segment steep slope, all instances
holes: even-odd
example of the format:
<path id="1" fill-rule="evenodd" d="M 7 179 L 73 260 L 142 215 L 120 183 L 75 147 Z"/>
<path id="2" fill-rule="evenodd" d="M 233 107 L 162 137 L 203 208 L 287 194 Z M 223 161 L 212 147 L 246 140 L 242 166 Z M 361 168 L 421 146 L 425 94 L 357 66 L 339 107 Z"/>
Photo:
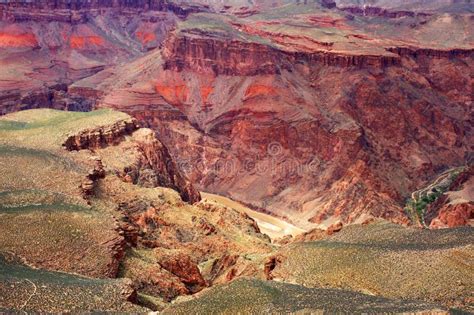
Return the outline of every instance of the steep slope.
<path id="1" fill-rule="evenodd" d="M 345 11 L 314 5 L 290 5 L 244 18 L 211 14 L 196 14 L 181 22 L 165 41 L 162 53 L 154 51 L 130 64 L 107 71 L 75 83 L 72 88 L 79 95 L 84 88 L 98 91 L 97 107 L 113 107 L 130 113 L 157 131 L 160 138 L 180 160 L 178 164 L 201 189 L 228 196 L 287 218 L 301 227 L 328 226 L 338 220 L 345 222 L 361 222 L 372 215 L 405 224 L 410 222 L 403 208 L 411 192 L 422 187 L 444 170 L 467 163 L 472 141 L 472 72 L 473 38 L 470 13 L 405 16 L 397 18 L 348 15 Z"/>
<path id="2" fill-rule="evenodd" d="M 432 231 L 412 229 L 408 229 L 384 222 L 377 222 L 367 225 L 355 225 L 343 228 L 341 232 L 337 233 L 329 238 L 315 242 L 295 243 L 283 248 L 274 256 L 279 259 L 271 272 L 272 279 L 318 288 L 337 288 L 356 291 L 368 294 L 398 299 L 412 299 L 443 304 L 449 307 L 461 308 L 472 311 L 472 275 L 471 270 L 473 256 L 472 237 L 472 228 L 468 227 L 453 229 Z"/>
<path id="3" fill-rule="evenodd" d="M 125 301 L 140 302 L 150 294 L 158 300 L 168 301 L 178 296 L 197 292 L 208 286 L 229 281 L 240 275 L 264 277 L 264 273 L 252 261 L 265 256 L 274 249 L 268 237 L 262 234 L 254 221 L 245 214 L 216 203 L 200 202 L 200 195 L 178 170 L 164 147 L 149 129 L 138 128 L 136 120 L 125 114 L 108 110 L 78 113 L 41 109 L 24 111 L 4 116 L 0 120 L 0 214 L 1 220 L 0 255 L 8 260 L 5 267 L 2 260 L 0 268 L 12 270 L 13 274 L 0 278 L 0 290 L 6 290 L 11 283 L 21 282 L 21 286 L 0 300 L 0 308 L 19 310 L 23 308 L 19 300 L 11 300 L 14 295 L 24 297 L 30 280 L 35 286 L 48 285 L 47 289 L 39 288 L 30 305 L 32 311 L 60 311 L 67 307 L 64 303 L 71 303 L 71 309 L 106 311 L 111 310 L 134 310 Z M 74 292 L 82 287 L 91 291 L 60 303 L 56 301 L 58 289 Z M 72 273 L 93 278 L 84 280 L 76 276 L 47 272 L 43 270 Z M 132 282 L 97 280 L 117 277 L 128 277 Z M 97 302 L 88 304 L 88 295 L 97 296 Z M 55 302 L 40 303 L 52 295 Z M 123 301 L 113 307 L 106 303 L 119 300 Z M 122 285 L 125 294 L 115 295 Z M 168 186 L 178 191 L 162 187 Z"/>
<path id="4" fill-rule="evenodd" d="M 238 312 L 251 313 L 300 313 L 298 312 L 319 314 L 328 313 L 349 313 L 353 314 L 376 313 L 404 314 L 408 312 L 412 314 L 447 314 L 447 310 L 433 304 L 419 302 L 391 300 L 342 290 L 320 289 L 313 289 L 292 284 L 280 283 L 271 281 L 267 282 L 247 279 L 235 280 L 230 284 L 214 288 L 191 301 L 178 304 L 170 307 L 162 313 L 167 314 L 183 314 L 193 312 L 211 314 L 234 314 Z"/>

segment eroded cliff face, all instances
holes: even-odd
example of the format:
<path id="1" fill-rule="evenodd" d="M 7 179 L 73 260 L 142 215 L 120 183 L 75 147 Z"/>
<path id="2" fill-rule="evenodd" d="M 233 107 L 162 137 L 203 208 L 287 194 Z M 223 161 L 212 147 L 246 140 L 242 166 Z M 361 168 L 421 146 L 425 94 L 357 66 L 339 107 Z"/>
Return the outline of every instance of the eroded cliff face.
<path id="1" fill-rule="evenodd" d="M 179 5 L 172 1 L 164 0 L 117 1 L 109 0 L 100 0 L 88 1 L 76 0 L 74 1 L 8 1 L 0 3 L 0 20 L 5 20 L 13 22 L 34 21 L 44 21 L 49 22 L 54 21 L 72 23 L 85 23 L 91 16 L 102 14 L 104 10 L 119 10 L 127 14 L 139 14 L 148 11 L 170 11 L 180 17 L 185 17 L 192 13 L 209 11 L 208 7 L 204 5 L 194 4 L 185 4 Z"/>
<path id="2" fill-rule="evenodd" d="M 248 76 L 268 74 L 278 74 L 285 70 L 292 70 L 295 64 L 305 64 L 313 66 L 330 66 L 367 68 L 371 67 L 380 68 L 397 65 L 401 62 L 399 55 L 391 54 L 377 56 L 365 55 L 356 55 L 327 51 L 312 52 L 288 51 L 266 45 L 255 43 L 248 43 L 240 41 L 228 41 L 220 39 L 208 38 L 205 33 L 203 37 L 199 38 L 184 35 L 180 36 L 171 35 L 165 43 L 163 54 L 166 61 L 164 65 L 165 69 L 180 71 L 187 69 L 192 71 L 210 73 L 217 75 L 231 75 Z"/>
<path id="3" fill-rule="evenodd" d="M 125 168 L 122 175 L 125 180 L 147 187 L 156 187 L 160 186 L 173 188 L 179 192 L 183 201 L 195 203 L 201 200 L 200 193 L 187 178 L 182 175 L 176 164 L 169 154 L 168 150 L 156 137 L 153 131 L 149 129 L 142 129 L 134 135 L 134 139 L 137 143 L 137 147 L 140 154 L 138 158 Z"/>
<path id="4" fill-rule="evenodd" d="M 306 227 L 317 225 L 327 226 L 339 219 L 344 222 L 361 222 L 372 216 L 385 218 L 401 224 L 411 223 L 403 210 L 405 199 L 414 190 L 444 169 L 464 164 L 472 148 L 473 131 L 470 125 L 472 106 L 472 72 L 474 51 L 472 47 L 462 48 L 464 42 L 449 48 L 417 38 L 410 44 L 391 37 L 385 38 L 373 33 L 355 33 L 366 26 L 348 17 L 342 19 L 333 15 L 314 15 L 308 14 L 292 18 L 296 22 L 348 32 L 345 37 L 355 41 L 321 40 L 303 28 L 290 32 L 287 20 L 251 18 L 244 23 L 232 22 L 221 32 L 200 30 L 190 25 L 182 26 L 164 42 L 164 71 L 157 69 L 152 79 L 163 102 L 171 105 L 186 117 L 171 115 L 171 108 L 164 114 L 155 114 L 155 120 L 143 117 L 152 127 L 166 120 L 166 126 L 156 128 L 165 143 L 172 143 L 173 152 L 187 161 L 197 161 L 198 166 L 190 162 L 187 171 L 190 177 L 205 189 L 224 194 L 286 217 Z M 426 30 L 427 26 L 439 20 L 437 16 L 413 14 L 386 16 L 387 10 L 371 10 L 382 18 L 395 19 L 403 31 L 411 32 L 402 26 L 408 17 L 414 28 Z M 103 106 L 115 106 L 117 96 L 103 99 Z M 457 16 L 457 21 L 467 22 L 470 16 Z M 189 131 L 184 133 L 172 125 Z M 189 145 L 181 145 L 184 139 Z"/>
<path id="5" fill-rule="evenodd" d="M 124 136 L 131 134 L 139 128 L 138 122 L 132 119 L 118 121 L 111 125 L 99 127 L 91 130 L 87 129 L 75 134 L 68 136 L 63 145 L 66 149 L 70 151 L 87 149 L 92 150 L 111 145 L 115 145 L 121 142 Z"/>
<path id="6" fill-rule="evenodd" d="M 18 110 L 45 107 L 60 109 L 84 111 L 92 109 L 91 102 L 84 98 L 75 99 L 70 97 L 68 86 L 77 80 L 91 76 L 111 66 L 139 56 L 150 50 L 160 46 L 168 33 L 174 26 L 179 17 L 184 17 L 194 10 L 201 10 L 197 7 L 177 7 L 173 4 L 163 1 L 123 2 L 119 1 L 37 1 L 31 2 L 17 1 L 0 3 L 0 59 L 2 66 L 0 89 L 0 113 L 4 114 Z M 170 6 L 176 7 L 175 11 Z"/>
<path id="7" fill-rule="evenodd" d="M 125 181 L 145 187 L 168 187 L 174 189 L 179 192 L 184 202 L 195 203 L 201 200 L 200 194 L 181 172 L 177 167 L 170 155 L 167 148 L 158 140 L 152 130 L 144 128 L 139 129 L 139 123 L 134 119 L 131 118 L 117 121 L 113 124 L 99 127 L 94 129 L 87 129 L 75 134 L 69 135 L 63 144 L 64 148 L 69 151 L 89 150 L 93 151 L 122 143 L 126 137 L 132 137 L 133 146 L 133 154 L 130 154 L 129 163 L 118 175 Z M 102 167 L 96 168 L 88 175 L 86 184 L 82 186 L 85 195 L 90 195 L 95 186 L 94 182 L 103 176 Z"/>
<path id="8" fill-rule="evenodd" d="M 336 220 L 347 222 L 360 222 L 371 216 L 380 217 L 404 224 L 410 223 L 402 209 L 406 196 L 444 168 L 464 162 L 464 156 L 470 151 L 469 144 L 472 134 L 469 122 L 471 86 L 459 84 L 465 80 L 471 80 L 467 74 L 472 64 L 471 58 L 419 58 L 404 56 L 400 65 L 381 70 L 376 68 L 368 73 L 356 67 L 343 68 L 339 66 L 294 66 L 291 72 L 284 70 L 279 74 L 256 75 L 249 77 L 238 75 L 214 76 L 211 71 L 194 72 L 185 67 L 181 71 L 156 69 L 150 79 L 152 83 L 148 88 L 137 90 L 130 88 L 108 94 L 98 102 L 98 106 L 116 107 L 129 112 L 149 126 L 157 130 L 159 137 L 168 145 L 188 176 L 202 189 L 224 194 L 287 218 L 302 226 L 308 227 L 316 225 L 327 226 Z M 144 98 L 154 105 L 142 107 Z M 439 73 L 449 74 L 449 78 Z"/>

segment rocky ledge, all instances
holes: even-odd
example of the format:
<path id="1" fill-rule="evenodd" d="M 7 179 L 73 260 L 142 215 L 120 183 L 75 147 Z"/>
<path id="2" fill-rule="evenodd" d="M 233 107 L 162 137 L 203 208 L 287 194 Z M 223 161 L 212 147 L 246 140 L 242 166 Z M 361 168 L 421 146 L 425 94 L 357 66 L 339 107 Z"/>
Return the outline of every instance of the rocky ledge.
<path id="1" fill-rule="evenodd" d="M 199 191 L 182 175 L 167 149 L 155 136 L 154 132 L 150 129 L 143 128 L 136 131 L 133 135 L 134 142 L 137 142 L 137 149 L 140 153 L 130 166 L 124 168 L 123 178 L 128 181 L 147 187 L 154 187 L 161 186 L 173 188 L 179 192 L 183 201 L 194 203 L 200 201 L 201 197 Z"/>
<path id="2" fill-rule="evenodd" d="M 255 75 L 278 74 L 283 70 L 291 70 L 295 64 L 305 63 L 310 65 L 363 68 L 368 67 L 384 68 L 390 66 L 396 66 L 401 64 L 400 56 L 389 52 L 385 55 L 355 55 L 325 50 L 313 52 L 281 50 L 272 46 L 257 43 L 234 40 L 229 41 L 212 38 L 212 34 L 201 33 L 201 36 L 171 35 L 164 44 L 163 55 L 165 59 L 164 68 L 168 70 L 181 71 L 185 69 L 205 73 L 212 73 L 216 75 Z"/>
<path id="3" fill-rule="evenodd" d="M 77 134 L 69 135 L 63 145 L 69 151 L 85 149 L 95 149 L 119 143 L 124 135 L 130 135 L 131 133 L 139 128 L 138 123 L 135 119 L 129 118 L 131 119 L 121 120 L 109 126 L 101 126 L 91 130 L 87 129 L 83 130 Z"/>
<path id="4" fill-rule="evenodd" d="M 72 23 L 81 23 L 87 21 L 90 14 L 96 15 L 101 14 L 103 10 L 108 9 L 137 12 L 150 11 L 169 11 L 182 18 L 187 16 L 192 13 L 209 11 L 209 7 L 197 4 L 179 5 L 171 1 L 165 0 L 151 0 L 129 1 L 96 0 L 90 1 L 79 0 L 67 1 L 63 0 L 59 1 L 12 1 L 8 0 L 0 3 L 0 20 L 13 22 L 32 21 L 54 21 Z"/>
<path id="5" fill-rule="evenodd" d="M 135 119 L 131 118 L 119 120 L 110 125 L 105 125 L 90 129 L 85 129 L 75 134 L 69 135 L 63 145 L 64 148 L 69 151 L 88 150 L 95 150 L 120 144 L 128 135 L 132 139 L 135 149 L 139 153 L 134 155 L 134 159 L 130 166 L 126 167 L 121 175 L 125 181 L 147 187 L 168 187 L 177 190 L 180 194 L 184 202 L 197 203 L 201 198 L 199 193 L 189 181 L 182 175 L 172 158 L 167 148 L 156 138 L 152 130 L 144 128 L 140 128 L 138 123 Z M 84 196 L 88 196 L 92 194 L 95 186 L 95 181 L 104 176 L 102 167 L 95 167 L 81 185 L 82 191 Z"/>
<path id="6" fill-rule="evenodd" d="M 409 11 L 407 10 L 390 10 L 383 8 L 372 6 L 356 7 L 350 6 L 352 7 L 342 7 L 338 9 L 351 13 L 355 15 L 370 16 L 388 18 L 392 19 L 406 17 L 427 17 L 431 15 L 429 13 Z"/>

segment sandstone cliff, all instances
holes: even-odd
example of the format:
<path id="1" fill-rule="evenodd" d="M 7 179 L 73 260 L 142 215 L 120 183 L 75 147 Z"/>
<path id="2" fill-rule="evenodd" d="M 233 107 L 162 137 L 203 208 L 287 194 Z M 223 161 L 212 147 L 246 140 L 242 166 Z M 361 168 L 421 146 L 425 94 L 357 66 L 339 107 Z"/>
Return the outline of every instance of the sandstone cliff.
<path id="1" fill-rule="evenodd" d="M 365 68 L 370 67 L 383 68 L 388 66 L 399 65 L 401 61 L 399 56 L 394 54 L 380 55 L 354 55 L 329 51 L 311 52 L 286 51 L 271 46 L 254 43 L 249 43 L 238 41 L 229 41 L 222 39 L 206 38 L 207 33 L 198 38 L 186 35 L 176 36 L 170 36 L 166 42 L 163 52 L 165 60 L 164 69 L 179 71 L 186 69 L 199 72 L 207 72 L 216 75 L 238 75 L 245 76 L 249 75 L 278 74 L 285 70 L 291 70 L 295 64 L 303 63 L 312 66 L 332 66 Z"/>

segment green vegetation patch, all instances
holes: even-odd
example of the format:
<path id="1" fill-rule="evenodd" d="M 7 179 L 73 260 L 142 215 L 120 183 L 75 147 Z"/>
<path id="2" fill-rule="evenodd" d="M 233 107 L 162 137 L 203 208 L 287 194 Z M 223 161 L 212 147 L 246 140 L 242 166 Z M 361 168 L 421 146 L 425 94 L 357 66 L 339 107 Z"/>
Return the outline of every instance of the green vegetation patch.
<path id="1" fill-rule="evenodd" d="M 64 194 L 41 190 L 33 189 L 26 189 L 24 190 L 13 190 L 0 192 L 0 212 L 29 211 L 51 211 L 51 209 L 57 210 L 74 211 L 88 211 L 84 204 L 75 204 L 74 199 L 69 196 Z"/>
<path id="2" fill-rule="evenodd" d="M 7 118 L 0 119 L 0 131 L 9 130 L 33 129 L 47 127 L 56 127 L 62 124 L 70 124 L 79 120 L 90 120 L 100 118 L 110 121 L 110 119 L 114 120 L 119 116 L 127 117 L 127 115 L 122 113 L 107 109 L 103 109 L 87 112 L 72 112 L 49 109 L 35 109 L 33 110 L 27 110 L 8 115 Z"/>
<path id="3" fill-rule="evenodd" d="M 313 312 L 329 312 L 360 313 L 365 312 L 378 313 L 406 312 L 438 309 L 442 309 L 435 305 L 421 302 L 392 300 L 343 290 L 311 288 L 285 283 L 252 279 L 239 279 L 229 284 L 216 287 L 193 300 L 180 303 L 172 306 L 164 311 L 164 314 L 188 314 L 192 313 L 205 314 L 229 314 L 246 313 L 250 314 L 273 313 L 285 313 L 302 311 L 306 313 Z"/>
<path id="4" fill-rule="evenodd" d="M 80 167 L 78 163 L 64 156 L 61 156 L 46 150 L 9 145 L 4 145 L 0 144 L 0 160 L 4 157 L 15 157 L 27 159 L 31 159 L 30 163 L 43 163 L 43 167 L 53 166 L 58 169 L 62 168 L 68 170 L 80 171 L 84 171 L 84 169 Z M 39 168 L 40 172 L 43 168 Z"/>
<path id="5" fill-rule="evenodd" d="M 21 311 L 28 312 L 54 313 L 73 312 L 123 312 L 144 313 L 145 309 L 132 304 L 126 301 L 122 293 L 126 285 L 126 281 L 121 279 L 93 279 L 65 273 L 36 269 L 23 265 L 9 255 L 0 251 L 0 310 L 7 312 L 17 312 Z"/>
<path id="6" fill-rule="evenodd" d="M 250 43 L 256 43 L 271 46 L 275 45 L 270 40 L 254 35 L 239 31 L 237 28 L 231 25 L 232 22 L 243 22 L 231 17 L 206 13 L 192 14 L 188 19 L 179 23 L 177 29 L 178 34 L 181 33 L 185 33 L 188 35 L 195 35 L 221 39 L 230 39 Z"/>
<path id="7" fill-rule="evenodd" d="M 357 225 L 345 227 L 342 231 L 323 241 L 292 244 L 281 249 L 279 253 L 283 259 L 272 272 L 273 277 L 310 287 L 322 287 L 339 288 L 393 298 L 415 299 L 452 305 L 463 305 L 471 293 L 470 286 L 472 279 L 472 245 L 474 238 L 471 227 L 435 231 L 418 229 L 410 229 L 390 224 L 377 223 L 365 226 Z"/>
<path id="8" fill-rule="evenodd" d="M 449 187 L 456 179 L 459 175 L 464 169 L 463 167 L 459 168 L 456 168 L 445 172 L 432 183 L 426 187 L 417 191 L 413 193 L 411 198 L 408 200 L 404 209 L 410 218 L 414 223 L 419 223 L 424 226 L 426 226 L 425 220 L 425 216 L 426 210 L 429 205 L 433 203 L 441 196 L 448 191 Z"/>
<path id="9" fill-rule="evenodd" d="M 68 134 L 80 132 L 81 130 L 96 128 L 113 124 L 121 120 L 132 119 L 127 114 L 107 109 L 103 109 L 89 112 L 71 112 L 48 109 L 33 109 L 12 113 L 0 118 L 0 143 L 7 145 L 32 148 L 51 149 L 60 149 Z"/>

